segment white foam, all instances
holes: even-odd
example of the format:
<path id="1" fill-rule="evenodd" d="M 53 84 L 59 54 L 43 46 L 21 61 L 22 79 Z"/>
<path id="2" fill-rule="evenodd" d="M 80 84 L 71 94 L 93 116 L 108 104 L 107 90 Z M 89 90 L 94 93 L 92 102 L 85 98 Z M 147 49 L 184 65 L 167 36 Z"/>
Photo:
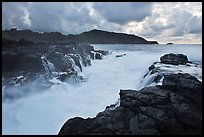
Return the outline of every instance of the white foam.
<path id="1" fill-rule="evenodd" d="M 198 80 L 202 82 L 202 69 L 201 65 L 197 65 L 189 63 L 188 64 L 187 62 L 188 66 L 184 65 L 179 65 L 163 64 L 155 64 L 155 67 L 160 67 L 161 70 L 163 70 L 168 73 L 172 73 L 176 74 L 177 73 L 186 73 L 191 74 L 191 75 L 196 77 Z"/>
<path id="2" fill-rule="evenodd" d="M 159 71 L 152 74 L 150 73 L 153 71 L 148 71 L 144 78 L 141 81 L 141 88 L 143 88 L 147 86 L 163 85 L 162 84 L 162 80 L 163 82 L 164 76 L 162 75 L 170 74 L 187 73 L 191 75 L 196 77 L 198 80 L 202 82 L 202 69 L 201 65 L 191 64 L 193 63 L 186 63 L 189 65 L 175 65 L 159 63 L 155 63 L 157 64 L 154 64 L 155 68 L 159 69 Z M 155 77 L 157 76 L 160 75 L 161 77 L 161 79 L 155 83 L 154 80 Z"/>

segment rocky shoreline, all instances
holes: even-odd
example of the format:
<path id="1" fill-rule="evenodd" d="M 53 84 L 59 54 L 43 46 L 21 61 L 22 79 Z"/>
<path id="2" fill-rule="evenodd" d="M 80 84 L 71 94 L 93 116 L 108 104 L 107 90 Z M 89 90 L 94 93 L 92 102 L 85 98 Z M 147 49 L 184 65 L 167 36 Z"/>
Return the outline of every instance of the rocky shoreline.
<path id="1" fill-rule="evenodd" d="M 106 51 L 100 50 L 95 50 L 94 47 L 88 44 L 80 44 L 73 42 L 71 42 L 65 45 L 59 44 L 40 44 L 35 43 L 22 39 L 18 41 L 9 40 L 4 38 L 2 41 L 2 86 L 4 86 L 3 98 L 14 98 L 19 95 L 13 88 L 19 88 L 26 84 L 30 87 L 32 84 L 36 84 L 35 88 L 49 88 L 54 83 L 50 80 L 57 78 L 59 81 L 66 82 L 73 81 L 76 83 L 84 81 L 84 77 L 80 75 L 84 67 L 91 65 L 91 61 L 97 59 L 102 59 L 104 55 L 110 54 Z M 26 93 L 25 94 L 29 92 L 29 89 L 25 89 Z M 37 83 L 34 82 L 37 81 Z"/>
<path id="2" fill-rule="evenodd" d="M 144 79 L 147 75 L 154 74 L 154 79 L 148 84 L 155 83 L 154 85 L 145 87 L 140 90 L 133 90 L 129 89 L 125 90 L 120 90 L 120 100 L 118 104 L 114 104 L 106 107 L 106 109 L 102 112 L 98 113 L 96 117 L 86 119 L 79 117 L 72 118 L 66 121 L 62 127 L 58 134 L 61 135 L 178 135 L 202 135 L 202 75 L 200 80 L 191 74 L 180 71 L 176 72 L 163 69 L 161 69 L 160 65 L 173 65 L 174 67 L 180 65 L 185 65 L 185 67 L 192 67 L 197 68 L 196 64 L 189 62 L 187 56 L 179 54 L 166 54 L 160 58 L 161 62 L 157 62 L 150 66 L 149 71 L 144 77 Z"/>

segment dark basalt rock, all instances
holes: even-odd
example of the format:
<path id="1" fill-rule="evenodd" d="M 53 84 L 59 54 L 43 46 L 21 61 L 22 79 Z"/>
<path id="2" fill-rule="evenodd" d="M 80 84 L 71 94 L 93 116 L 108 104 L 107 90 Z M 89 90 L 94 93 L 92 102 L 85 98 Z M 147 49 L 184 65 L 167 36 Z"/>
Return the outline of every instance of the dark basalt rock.
<path id="1" fill-rule="evenodd" d="M 120 90 L 120 106 L 112 110 L 108 107 L 102 112 L 98 113 L 96 117 L 92 118 L 85 119 L 77 117 L 69 120 L 64 124 L 59 133 L 59 135 L 126 135 L 133 135 L 172 134 L 172 135 L 177 134 L 183 135 L 194 134 L 202 134 L 202 82 L 198 81 L 195 77 L 191 76 L 188 74 L 172 74 L 164 78 L 163 85 L 159 86 L 151 87 L 147 87 L 142 89 L 138 91 L 132 90 Z"/>
<path id="2" fill-rule="evenodd" d="M 188 61 L 188 59 L 186 55 L 181 54 L 177 54 L 169 53 L 171 54 L 166 54 L 160 58 L 161 63 L 168 64 L 179 65 L 180 64 L 185 65 Z"/>
<path id="3" fill-rule="evenodd" d="M 73 72 L 78 71 L 77 66 L 79 69 L 79 71 L 82 71 L 83 66 L 87 66 L 91 65 L 91 60 L 90 56 L 94 51 L 94 47 L 88 44 L 78 44 L 74 42 L 67 43 L 66 45 L 56 44 L 38 44 L 22 39 L 18 41 L 14 41 L 5 39 L 3 39 L 2 44 L 2 72 L 5 79 L 6 83 L 12 83 L 10 82 L 6 82 L 15 77 L 22 75 L 26 77 L 26 78 L 30 78 L 30 74 L 38 76 L 38 75 L 42 75 L 49 79 L 57 74 L 52 75 L 54 70 L 56 73 L 64 72 L 68 69 L 73 69 Z M 107 54 L 107 51 L 98 50 L 98 54 L 96 55 L 96 59 L 102 59 L 102 54 Z M 59 76 L 59 79 L 63 81 L 65 77 L 69 77 L 68 75 L 73 75 L 77 77 L 79 76 L 77 74 L 73 74 L 67 73 L 67 75 L 63 74 Z"/>
<path id="4" fill-rule="evenodd" d="M 102 59 L 103 57 L 103 55 L 99 53 L 96 53 L 95 55 L 95 59 Z"/>
<path id="5" fill-rule="evenodd" d="M 126 55 L 127 54 L 124 54 L 120 55 L 116 55 L 116 57 L 121 57 Z"/>
<path id="6" fill-rule="evenodd" d="M 153 70 L 155 67 L 156 66 L 152 65 L 149 67 L 149 71 Z"/>
<path id="7" fill-rule="evenodd" d="M 171 89 L 171 90 L 176 92 L 187 98 L 192 101 L 196 103 L 197 104 L 202 104 L 202 98 L 199 97 L 202 96 L 202 82 L 200 82 L 197 78 L 192 76 L 187 73 L 183 74 L 179 73 L 177 74 L 166 75 L 162 83 L 162 87 L 164 87 L 166 89 Z"/>
<path id="8" fill-rule="evenodd" d="M 108 51 L 102 50 L 94 50 L 95 52 L 100 53 L 103 55 L 108 55 L 110 53 Z"/>
<path id="9" fill-rule="evenodd" d="M 193 71 L 188 73 L 194 76 L 201 81 L 202 77 L 203 76 L 199 74 L 202 68 L 203 67 L 194 62 L 189 61 L 184 65 L 175 65 L 175 62 L 172 64 L 165 63 L 165 64 L 161 62 L 155 62 L 149 67 L 149 71 L 144 75 L 142 80 L 141 83 L 146 86 L 148 85 L 152 85 L 157 84 L 162 82 L 163 78 L 168 76 L 170 74 L 184 73 L 187 72 L 185 68 L 185 67 L 191 69 Z M 180 53 L 180 56 L 184 56 L 184 58 L 187 58 L 186 55 L 181 55 Z M 175 60 L 172 60 L 168 62 L 172 62 Z M 161 57 L 161 58 L 165 56 L 165 55 Z M 166 55 L 168 55 L 167 53 Z M 196 72 L 193 72 L 194 71 Z"/>
<path id="10" fill-rule="evenodd" d="M 72 76 L 78 76 L 77 70 L 76 72 L 73 68 L 70 69 L 66 69 L 66 71 L 60 74 L 59 75 L 58 79 L 62 80 L 60 81 L 65 81 L 66 79 L 71 77 Z"/>
<path id="11" fill-rule="evenodd" d="M 185 73 L 184 74 L 180 73 L 176 74 L 170 73 L 166 74 L 162 70 L 162 73 L 158 73 L 153 81 L 159 81 L 163 77 L 162 85 L 150 86 L 137 91 L 128 89 L 129 90 L 120 90 L 120 104 L 113 104 L 109 106 L 102 112 L 98 113 L 96 117 L 92 118 L 83 119 L 78 117 L 70 119 L 65 123 L 59 132 L 59 135 L 202 135 L 202 83 L 195 77 L 189 74 Z M 157 62 L 148 68 L 151 71 L 156 71 L 160 72 L 159 68 L 154 66 L 159 62 Z M 184 55 L 178 55 L 182 58 L 186 58 Z"/>

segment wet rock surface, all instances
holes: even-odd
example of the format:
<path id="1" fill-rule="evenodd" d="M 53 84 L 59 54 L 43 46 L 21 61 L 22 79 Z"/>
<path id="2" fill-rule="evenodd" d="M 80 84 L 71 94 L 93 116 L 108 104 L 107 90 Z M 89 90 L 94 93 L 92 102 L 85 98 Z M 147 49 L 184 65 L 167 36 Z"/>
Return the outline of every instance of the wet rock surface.
<path id="1" fill-rule="evenodd" d="M 82 135 L 86 134 L 91 135 L 143 135 L 162 134 L 180 134 L 184 135 L 193 134 L 202 134 L 202 82 L 199 81 L 194 77 L 187 74 L 179 74 L 175 75 L 173 74 L 164 78 L 163 85 L 159 86 L 150 87 L 146 87 L 139 91 L 133 90 L 120 90 L 120 106 L 113 109 L 111 109 L 108 106 L 105 111 L 98 113 L 97 117 L 84 119 L 79 117 L 74 118 L 70 119 L 64 124 L 59 133 L 59 135 Z M 183 83 L 190 81 L 194 83 L 193 86 L 186 83 L 184 87 Z M 170 84 L 175 82 L 173 81 L 179 81 L 175 84 Z"/>
<path id="2" fill-rule="evenodd" d="M 202 65 L 195 62 L 187 61 L 187 63 L 185 64 L 178 64 L 173 61 L 175 61 L 173 58 L 172 60 L 167 63 L 168 64 L 161 62 L 154 62 L 149 68 L 146 74 L 144 75 L 142 80 L 141 81 L 142 85 L 145 86 L 161 85 L 164 77 L 169 75 L 170 74 L 176 74 L 180 73 L 184 74 L 187 73 L 195 77 L 200 81 L 202 81 Z M 167 56 L 172 55 L 170 54 L 165 54 L 165 55 L 160 58 Z M 184 57 L 185 58 L 187 58 L 187 56 L 185 55 L 177 54 Z M 176 57 L 175 53 L 173 56 L 175 55 Z M 172 63 L 172 64 L 170 63 L 171 61 Z"/>
<path id="3" fill-rule="evenodd" d="M 95 55 L 95 59 L 102 59 L 103 57 L 103 55 L 99 53 L 96 53 Z"/>
<path id="4" fill-rule="evenodd" d="M 51 77 L 53 71 L 54 72 L 67 72 L 67 70 L 78 71 L 82 71 L 83 67 L 83 66 L 87 66 L 91 65 L 91 57 L 90 57 L 92 52 L 95 52 L 94 47 L 88 44 L 79 44 L 72 42 L 69 43 L 65 45 L 43 44 L 37 44 L 27 41 L 23 39 L 18 41 L 18 42 L 10 40 L 3 39 L 2 46 L 2 72 L 5 78 L 6 77 L 13 77 L 18 76 L 23 74 L 23 73 L 28 75 L 32 73 L 33 74 L 45 74 Z M 109 54 L 105 51 L 99 50 L 100 51 L 96 51 L 102 56 L 101 52 L 104 55 Z"/>
<path id="5" fill-rule="evenodd" d="M 127 54 L 120 54 L 122 55 L 117 55 L 115 56 L 116 58 L 125 56 Z"/>
<path id="6" fill-rule="evenodd" d="M 181 64 L 185 65 L 188 61 L 188 59 L 186 55 L 181 54 L 177 54 L 169 53 L 171 54 L 166 54 L 160 58 L 161 62 L 161 63 L 170 64 L 177 65 Z"/>
<path id="7" fill-rule="evenodd" d="M 157 71 L 153 73 L 161 83 L 160 85 L 157 85 L 145 87 L 139 90 L 133 90 L 129 89 L 125 90 L 120 90 L 120 99 L 118 104 L 113 104 L 109 106 L 102 112 L 98 113 L 96 117 L 84 119 L 79 117 L 71 118 L 63 125 L 58 134 L 61 135 L 202 135 L 202 82 L 192 75 L 187 73 L 179 73 L 171 71 L 162 70 L 162 71 Z M 148 74 L 158 68 L 157 63 L 160 62 L 156 62 L 148 68 L 150 72 Z M 159 73 L 160 72 L 162 73 L 162 81 L 160 81 Z M 192 67 L 187 65 L 184 67 Z"/>
<path id="8" fill-rule="evenodd" d="M 73 80 L 77 82 L 84 81 L 83 77 L 79 73 L 83 71 L 83 67 L 90 66 L 91 64 L 91 60 L 96 59 L 91 57 L 92 52 L 99 52 L 103 53 L 104 55 L 108 54 L 107 51 L 101 51 L 103 50 L 95 51 L 94 47 L 88 44 L 80 44 L 72 42 L 65 44 L 57 44 L 35 43 L 22 39 L 18 41 L 14 41 L 5 39 L 2 39 L 2 84 L 5 88 L 4 87 L 5 94 L 3 95 L 7 96 L 7 88 L 11 86 L 16 87 L 21 86 L 29 82 L 33 83 L 32 82 L 37 79 L 43 85 L 38 85 L 38 87 L 42 86 L 46 87 L 50 87 L 52 82 L 48 81 L 55 78 L 63 82 L 65 82 Z M 10 89 L 13 91 L 15 89 Z"/>

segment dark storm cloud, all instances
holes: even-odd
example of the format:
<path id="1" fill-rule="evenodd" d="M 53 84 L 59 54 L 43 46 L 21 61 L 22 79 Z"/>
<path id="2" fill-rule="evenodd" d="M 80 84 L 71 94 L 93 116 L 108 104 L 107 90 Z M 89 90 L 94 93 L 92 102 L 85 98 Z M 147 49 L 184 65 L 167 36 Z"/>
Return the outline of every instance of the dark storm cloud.
<path id="1" fill-rule="evenodd" d="M 76 3 L 48 3 L 44 2 L 46 3 L 33 3 L 32 6 L 29 11 L 30 11 L 30 18 L 32 22 L 33 23 L 32 28 L 33 29 L 41 31 L 59 31 L 65 33 L 69 32 L 70 33 L 78 33 L 82 31 L 84 31 L 84 29 L 90 29 L 92 28 L 95 21 L 90 17 L 89 12 L 90 14 L 90 9 L 88 4 Z"/>
<path id="2" fill-rule="evenodd" d="M 3 13 L 3 18 L 2 25 L 3 29 L 14 27 L 16 27 L 20 29 L 25 29 L 23 28 L 30 29 L 36 31 L 42 31 L 46 32 L 59 31 L 65 34 L 72 33 L 79 33 L 88 29 L 89 30 L 93 28 L 93 26 L 98 22 L 90 16 L 91 7 L 90 3 L 77 3 L 65 2 L 67 3 L 59 2 L 60 3 L 54 2 L 33 2 L 31 3 L 4 3 L 2 11 Z M 29 15 L 29 17 L 30 25 L 26 24 L 24 20 L 25 16 L 25 10 Z"/>
<path id="3" fill-rule="evenodd" d="M 96 2 L 95 4 L 94 2 L 93 8 L 103 16 L 105 17 L 107 21 L 117 23 L 122 25 L 131 21 L 137 21 L 139 22 L 145 19 L 145 17 L 150 16 L 151 14 L 152 7 L 152 3 L 148 2 L 143 2 L 145 3 L 139 2 L 130 2 L 126 3 L 122 2 L 109 2 L 105 3 L 101 2 Z"/>

